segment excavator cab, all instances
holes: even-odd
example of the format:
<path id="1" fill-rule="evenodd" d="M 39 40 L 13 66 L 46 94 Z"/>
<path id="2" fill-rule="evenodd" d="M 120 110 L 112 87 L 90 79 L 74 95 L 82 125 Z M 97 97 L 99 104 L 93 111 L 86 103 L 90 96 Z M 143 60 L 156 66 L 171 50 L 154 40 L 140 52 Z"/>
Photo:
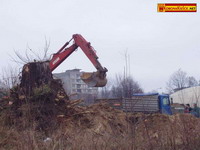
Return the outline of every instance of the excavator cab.
<path id="1" fill-rule="evenodd" d="M 104 87 L 106 85 L 107 81 L 106 76 L 106 72 L 102 72 L 96 71 L 98 72 L 83 72 L 81 76 L 81 79 L 90 87 Z"/>

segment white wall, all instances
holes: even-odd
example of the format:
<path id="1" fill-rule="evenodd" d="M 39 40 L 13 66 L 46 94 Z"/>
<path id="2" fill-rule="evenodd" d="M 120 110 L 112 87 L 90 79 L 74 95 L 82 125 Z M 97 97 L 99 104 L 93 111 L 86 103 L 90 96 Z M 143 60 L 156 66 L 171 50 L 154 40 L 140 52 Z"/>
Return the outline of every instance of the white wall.
<path id="1" fill-rule="evenodd" d="M 200 86 L 196 86 L 196 87 L 187 88 L 176 92 L 170 95 L 171 98 L 173 98 L 173 102 L 176 103 L 181 103 L 185 104 L 189 103 L 192 107 L 194 103 L 197 103 L 199 107 L 200 105 Z"/>

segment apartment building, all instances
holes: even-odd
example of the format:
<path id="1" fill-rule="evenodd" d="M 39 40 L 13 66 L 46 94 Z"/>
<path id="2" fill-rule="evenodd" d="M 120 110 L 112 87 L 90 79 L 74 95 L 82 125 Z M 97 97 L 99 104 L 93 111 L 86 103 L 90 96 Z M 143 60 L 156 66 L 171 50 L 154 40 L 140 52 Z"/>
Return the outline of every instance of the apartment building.
<path id="1" fill-rule="evenodd" d="M 73 99 L 86 97 L 96 97 L 98 92 L 98 88 L 96 87 L 89 87 L 82 81 L 80 77 L 82 73 L 80 70 L 82 69 L 73 69 L 71 70 L 66 70 L 66 71 L 61 73 L 57 73 L 53 74 L 54 78 L 61 79 L 61 80 L 63 83 L 63 87 L 68 95 L 77 95 L 72 98 Z"/>

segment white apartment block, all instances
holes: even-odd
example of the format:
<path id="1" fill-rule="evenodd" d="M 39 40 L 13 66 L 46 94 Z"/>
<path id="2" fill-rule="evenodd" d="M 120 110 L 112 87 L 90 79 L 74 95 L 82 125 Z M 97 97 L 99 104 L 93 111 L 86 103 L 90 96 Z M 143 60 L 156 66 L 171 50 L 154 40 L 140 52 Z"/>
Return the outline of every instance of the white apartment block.
<path id="1" fill-rule="evenodd" d="M 54 78 L 61 79 L 62 83 L 63 83 L 63 87 L 68 95 L 70 95 L 74 94 L 79 95 L 77 98 L 82 96 L 85 95 L 96 96 L 98 92 L 98 88 L 96 87 L 89 87 L 82 81 L 80 77 L 82 73 L 80 70 L 81 69 L 74 69 L 70 70 L 66 70 L 66 71 L 61 73 L 57 73 L 53 74 Z"/>

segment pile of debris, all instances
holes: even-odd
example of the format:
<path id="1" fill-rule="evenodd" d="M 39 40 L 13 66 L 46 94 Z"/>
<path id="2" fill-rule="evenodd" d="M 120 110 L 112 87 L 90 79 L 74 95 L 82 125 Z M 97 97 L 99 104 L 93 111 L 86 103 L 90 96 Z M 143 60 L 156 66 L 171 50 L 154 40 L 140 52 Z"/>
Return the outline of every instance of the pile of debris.
<path id="1" fill-rule="evenodd" d="M 80 143 L 78 149 L 84 148 L 89 149 L 95 145 L 99 149 L 166 149 L 194 149 L 200 146 L 199 142 L 200 138 L 200 120 L 189 114 L 178 114 L 170 116 L 171 115 L 155 114 L 146 114 L 140 113 L 132 114 L 128 114 L 119 110 L 110 107 L 104 104 L 97 104 L 87 107 L 76 107 L 71 117 L 62 118 L 62 132 L 63 137 L 67 137 L 65 145 L 68 149 L 73 148 L 77 148 L 76 143 Z M 59 139 L 54 138 L 55 141 Z M 73 141 L 70 140 L 72 137 Z"/>
<path id="2" fill-rule="evenodd" d="M 24 65 L 22 72 L 21 81 L 20 85 L 18 85 L 10 90 L 10 95 L 8 105 L 2 114 L 5 114 L 6 121 L 5 121 L 7 125 L 13 125 L 17 126 L 22 129 L 34 126 L 37 130 L 46 131 L 54 129 L 58 126 L 57 121 L 57 116 L 64 115 L 68 115 L 70 112 L 70 108 L 67 108 L 67 106 L 70 106 L 70 101 L 62 86 L 61 81 L 53 79 L 53 77 L 48 65 L 49 65 L 49 62 L 32 62 Z"/>
<path id="3" fill-rule="evenodd" d="M 3 103 L 0 115 L 1 122 L 0 131 L 0 144 L 4 149 L 7 144 L 14 146 L 13 148 L 29 149 L 40 146 L 41 149 L 48 149 L 52 147 L 56 149 L 138 149 L 194 149 L 199 146 L 200 134 L 200 120 L 188 114 L 179 114 L 170 116 L 159 114 L 145 114 L 139 113 L 135 114 L 127 113 L 121 111 L 110 107 L 102 103 L 89 106 L 77 106 L 82 100 L 69 101 L 60 81 L 54 80 L 48 66 L 48 62 L 33 62 L 25 65 L 22 71 L 21 84 L 11 89 L 11 94 L 7 104 Z M 48 145 L 42 142 L 47 137 L 52 140 Z M 15 130 L 5 132 L 5 128 L 8 130 L 14 128 Z M 30 145 L 30 143 L 34 144 L 36 145 Z"/>

